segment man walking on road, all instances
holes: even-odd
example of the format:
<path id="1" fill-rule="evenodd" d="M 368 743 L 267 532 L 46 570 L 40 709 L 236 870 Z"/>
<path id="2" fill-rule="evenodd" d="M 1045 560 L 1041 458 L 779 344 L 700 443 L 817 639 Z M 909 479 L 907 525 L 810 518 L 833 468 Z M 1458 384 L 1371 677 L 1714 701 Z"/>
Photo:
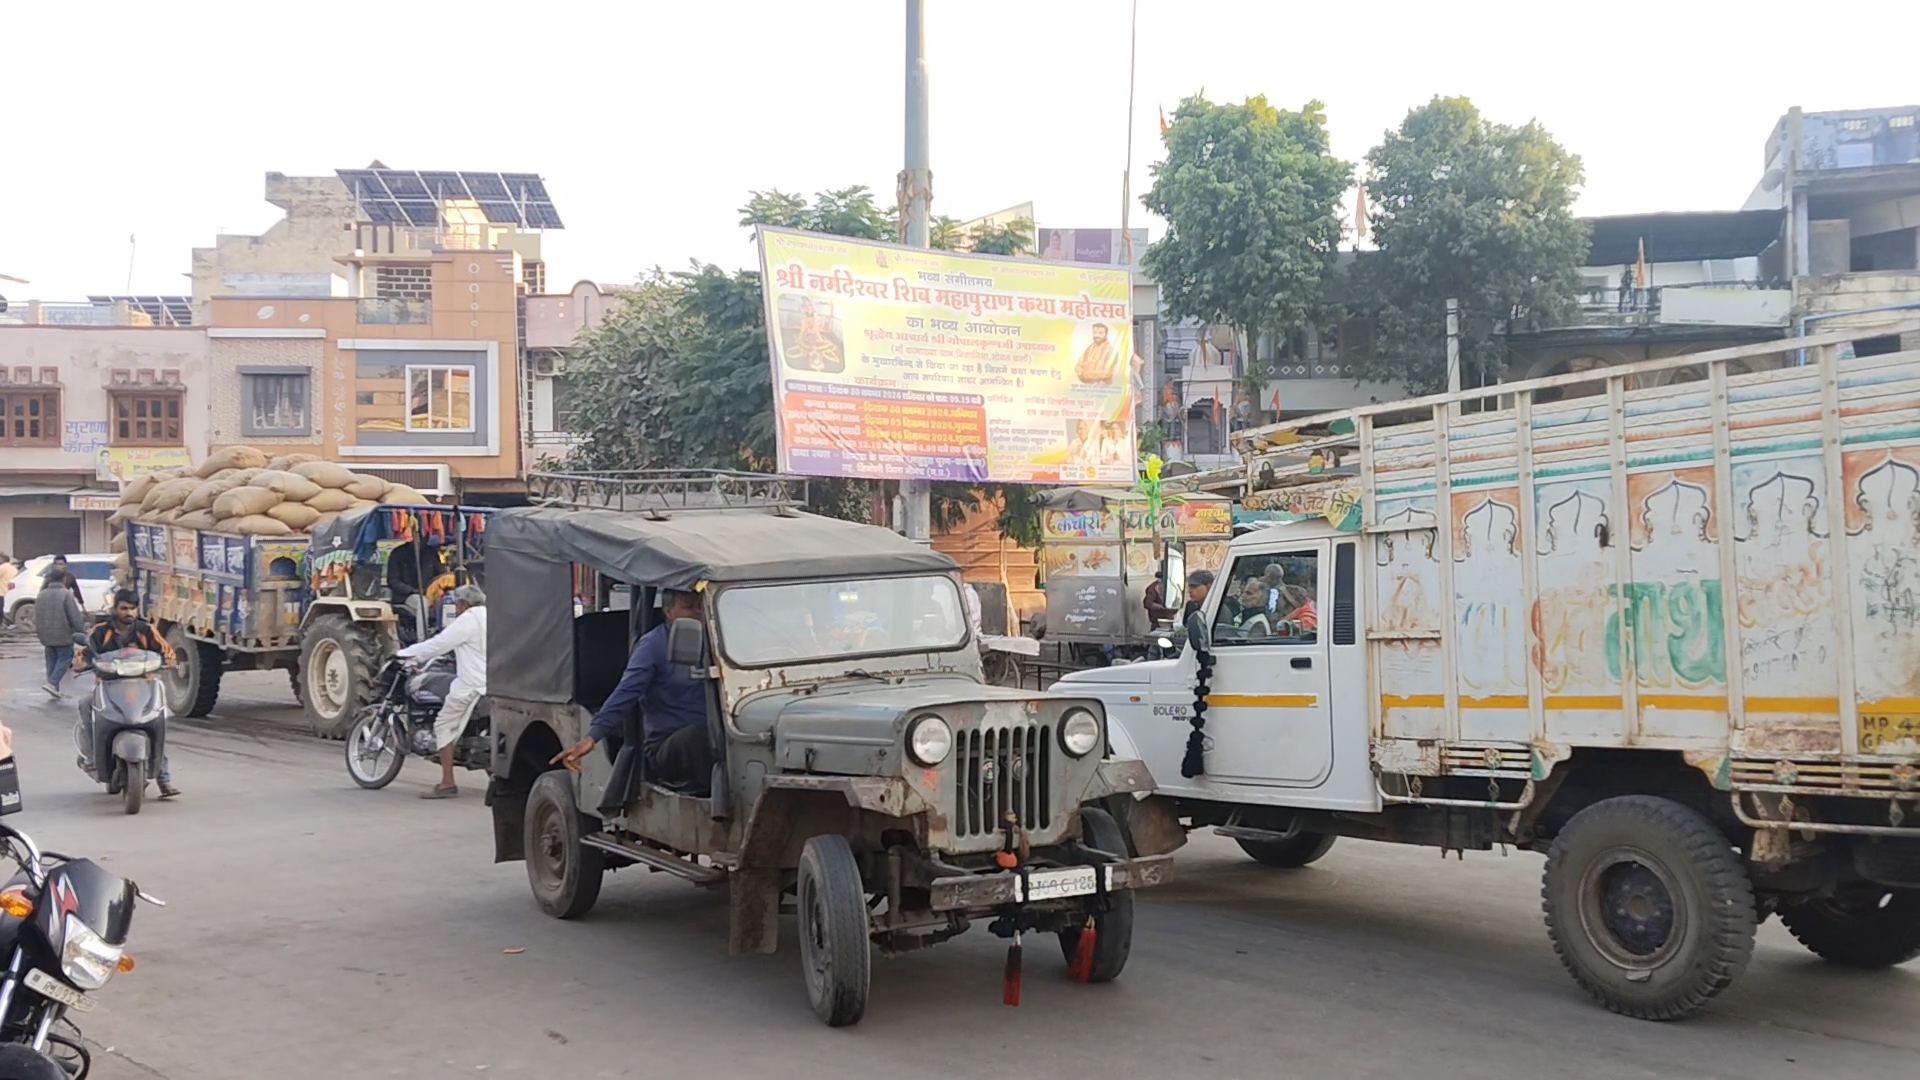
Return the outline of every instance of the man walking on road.
<path id="1" fill-rule="evenodd" d="M 63 697 L 59 686 L 73 664 L 74 636 L 88 633 L 88 624 L 80 607 L 69 588 L 70 574 L 64 571 L 46 576 L 35 601 L 34 614 L 35 631 L 44 649 L 46 678 L 43 688 L 56 701 Z"/>

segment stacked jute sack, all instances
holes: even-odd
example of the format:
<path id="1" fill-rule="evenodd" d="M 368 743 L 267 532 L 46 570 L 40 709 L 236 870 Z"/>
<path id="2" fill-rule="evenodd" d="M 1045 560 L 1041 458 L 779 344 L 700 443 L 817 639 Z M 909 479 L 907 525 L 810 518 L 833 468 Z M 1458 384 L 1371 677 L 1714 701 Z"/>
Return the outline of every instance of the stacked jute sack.
<path id="1" fill-rule="evenodd" d="M 425 505 L 431 501 L 417 490 L 302 453 L 272 458 L 250 446 L 235 446 L 210 456 L 196 470 L 171 470 L 137 478 L 122 491 L 119 510 L 109 521 L 110 530 L 118 530 L 116 551 L 124 551 L 124 524 L 129 521 L 175 524 L 190 528 L 254 536 L 281 537 L 309 532 L 343 513 L 381 505 Z"/>

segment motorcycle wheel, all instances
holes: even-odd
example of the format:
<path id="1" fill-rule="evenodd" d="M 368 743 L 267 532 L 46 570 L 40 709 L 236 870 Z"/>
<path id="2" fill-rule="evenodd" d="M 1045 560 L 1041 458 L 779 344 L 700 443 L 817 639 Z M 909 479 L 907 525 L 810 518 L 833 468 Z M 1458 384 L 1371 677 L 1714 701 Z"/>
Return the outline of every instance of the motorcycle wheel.
<path id="1" fill-rule="evenodd" d="M 388 785 L 396 778 L 405 762 L 407 752 L 403 735 L 392 722 L 377 709 L 368 709 L 356 720 L 345 741 L 345 757 L 349 774 L 357 785 L 370 790 L 378 790 Z"/>
<path id="2" fill-rule="evenodd" d="M 0 1045 L 0 1080 L 68 1080 L 68 1073 L 55 1060 L 26 1046 L 18 1044 Z"/>
<path id="3" fill-rule="evenodd" d="M 141 809 L 146 781 L 145 772 L 145 761 L 129 761 L 124 763 L 125 773 L 125 784 L 123 790 L 125 813 L 129 815 L 138 814 Z"/>

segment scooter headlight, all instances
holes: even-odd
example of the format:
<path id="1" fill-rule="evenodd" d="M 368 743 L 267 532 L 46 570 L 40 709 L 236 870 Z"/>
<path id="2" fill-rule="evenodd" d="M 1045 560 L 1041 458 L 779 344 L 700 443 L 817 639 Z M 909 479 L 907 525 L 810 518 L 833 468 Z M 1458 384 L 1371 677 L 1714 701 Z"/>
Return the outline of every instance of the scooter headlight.
<path id="1" fill-rule="evenodd" d="M 65 922 L 65 939 L 61 955 L 62 972 L 68 980 L 83 990 L 97 990 L 105 985 L 118 968 L 124 949 L 109 943 L 73 914 L 67 914 Z"/>

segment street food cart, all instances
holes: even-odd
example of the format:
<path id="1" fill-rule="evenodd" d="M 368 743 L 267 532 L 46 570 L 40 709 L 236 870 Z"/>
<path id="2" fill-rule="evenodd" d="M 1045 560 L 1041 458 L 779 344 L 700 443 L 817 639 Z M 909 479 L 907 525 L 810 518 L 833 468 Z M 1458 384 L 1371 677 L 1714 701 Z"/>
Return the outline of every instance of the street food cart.
<path id="1" fill-rule="evenodd" d="M 1184 603 L 1185 575 L 1196 570 L 1218 570 L 1224 562 L 1233 524 L 1231 500 L 1221 496 L 1191 493 L 1163 505 L 1155 521 L 1145 494 L 1125 488 L 1071 487 L 1052 490 L 1042 501 L 1041 566 L 1046 588 L 1047 638 L 1070 645 L 1084 658 L 1110 649 L 1141 653 L 1150 643 L 1154 629 L 1149 623 L 1142 598 L 1156 571 L 1165 572 L 1167 605 L 1178 610 Z"/>

